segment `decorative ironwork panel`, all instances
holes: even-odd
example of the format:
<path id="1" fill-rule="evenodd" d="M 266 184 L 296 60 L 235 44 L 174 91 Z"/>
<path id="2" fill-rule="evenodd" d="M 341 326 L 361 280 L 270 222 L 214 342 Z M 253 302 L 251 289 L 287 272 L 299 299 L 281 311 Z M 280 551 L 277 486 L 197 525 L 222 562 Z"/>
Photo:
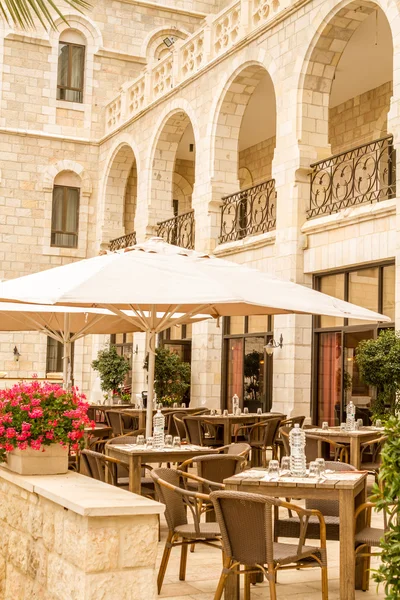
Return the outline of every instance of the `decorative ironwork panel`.
<path id="1" fill-rule="evenodd" d="M 190 211 L 167 220 L 158 223 L 157 235 L 169 243 L 175 245 L 188 249 L 194 249 L 195 235 L 195 227 L 194 210 Z"/>
<path id="2" fill-rule="evenodd" d="M 136 232 L 132 232 L 132 233 L 127 234 L 118 238 L 114 239 L 110 241 L 110 250 L 113 251 L 126 248 L 132 246 L 136 244 Z"/>
<path id="3" fill-rule="evenodd" d="M 221 230 L 219 240 L 220 243 L 239 240 L 247 236 L 270 231 L 276 228 L 276 201 L 275 180 L 272 179 L 253 186 L 231 195 L 223 198 L 223 204 L 221 208 Z"/>
<path id="4" fill-rule="evenodd" d="M 395 158 L 395 151 L 393 145 L 393 136 L 389 135 L 369 143 L 320 161 L 311 165 L 310 207 L 307 213 L 309 219 L 322 215 L 335 213 L 344 208 L 365 203 L 373 203 L 395 197 L 396 193 Z"/>

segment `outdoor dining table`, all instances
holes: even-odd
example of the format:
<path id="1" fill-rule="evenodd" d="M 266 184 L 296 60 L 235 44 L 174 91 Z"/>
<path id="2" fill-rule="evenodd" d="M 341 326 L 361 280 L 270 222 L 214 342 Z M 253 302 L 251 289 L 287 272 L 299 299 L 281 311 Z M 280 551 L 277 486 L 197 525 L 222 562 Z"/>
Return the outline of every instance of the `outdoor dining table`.
<path id="1" fill-rule="evenodd" d="M 112 433 L 112 428 L 106 425 L 97 422 L 94 428 L 90 427 L 85 427 L 84 432 L 85 447 L 89 446 L 91 438 L 103 437 Z"/>
<path id="2" fill-rule="evenodd" d="M 313 435 L 328 438 L 340 443 L 348 443 L 350 447 L 350 455 L 349 460 L 351 465 L 358 469 L 361 467 L 361 444 L 370 440 L 372 440 L 380 436 L 384 433 L 384 427 L 364 426 L 358 430 L 352 431 L 341 430 L 340 427 L 331 427 L 327 429 L 315 428 L 307 429 L 305 432 Z M 322 456 L 321 452 L 322 448 L 322 441 L 318 445 L 318 456 Z"/>
<path id="3" fill-rule="evenodd" d="M 254 413 L 243 413 L 239 415 L 230 414 L 226 415 L 196 415 L 191 417 L 191 418 L 202 421 L 206 420 L 214 425 L 221 425 L 223 428 L 223 445 L 230 445 L 232 438 L 232 425 L 237 425 L 241 424 L 250 425 L 261 421 L 266 418 L 275 416 L 278 417 L 286 418 L 285 415 L 278 413 L 264 413 L 260 414 Z"/>
<path id="4" fill-rule="evenodd" d="M 183 462 L 189 458 L 209 454 L 214 454 L 219 453 L 217 449 L 187 444 L 180 447 L 149 448 L 132 444 L 110 444 L 106 446 L 106 455 L 116 458 L 128 465 L 129 473 L 129 491 L 140 494 L 141 490 L 141 471 L 142 463 L 164 463 L 168 462 L 175 463 L 179 463 Z"/>
<path id="5" fill-rule="evenodd" d="M 136 418 L 138 418 L 138 428 L 141 429 L 146 427 L 146 408 L 142 409 L 129 407 L 122 409 L 124 413 L 131 415 Z M 183 415 L 192 413 L 201 410 L 201 407 L 195 407 L 185 408 L 181 407 L 177 408 L 169 407 L 162 407 L 161 412 L 165 415 L 172 413 L 176 413 L 178 416 L 181 412 Z M 120 409 L 120 406 L 115 406 L 115 409 Z M 153 410 L 153 416 L 156 412 L 156 409 Z"/>
<path id="6" fill-rule="evenodd" d="M 340 600 L 355 600 L 355 589 L 361 589 L 362 575 L 362 561 L 356 561 L 354 549 L 355 541 L 355 530 L 354 521 L 355 509 L 367 499 L 367 472 L 331 472 L 318 479 L 307 477 L 280 476 L 278 479 L 269 477 L 267 471 L 259 469 L 250 469 L 223 481 L 227 490 L 261 494 L 267 496 L 288 498 L 299 499 L 339 500 L 340 534 Z M 230 575 L 227 581 L 225 592 L 225 600 L 238 600 L 239 596 L 238 576 Z M 361 514 L 357 522 L 356 532 L 365 525 Z M 328 556 L 328 578 L 329 576 L 329 554 Z"/>

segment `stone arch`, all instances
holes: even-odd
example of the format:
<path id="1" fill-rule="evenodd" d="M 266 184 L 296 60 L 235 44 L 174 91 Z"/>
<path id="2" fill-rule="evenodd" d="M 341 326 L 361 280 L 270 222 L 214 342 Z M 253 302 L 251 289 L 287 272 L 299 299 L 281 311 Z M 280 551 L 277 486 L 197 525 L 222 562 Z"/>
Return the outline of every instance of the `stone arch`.
<path id="1" fill-rule="evenodd" d="M 173 178 L 172 197 L 178 201 L 178 209 L 179 213 L 188 212 L 192 207 L 192 199 L 193 187 L 185 177 L 175 171 L 174 170 Z"/>
<path id="2" fill-rule="evenodd" d="M 124 140 L 119 140 L 108 158 L 106 171 L 102 186 L 104 193 L 104 198 L 102 210 L 103 224 L 101 237 L 103 245 L 107 245 L 111 240 L 133 232 L 137 201 L 137 187 L 138 165 L 136 157 L 137 155 L 129 142 Z"/>
<path id="3" fill-rule="evenodd" d="M 271 119 L 273 134 L 273 148 L 275 144 L 276 116 L 276 102 L 274 84 L 269 71 L 262 62 L 252 60 L 236 68 L 225 83 L 216 105 L 213 122 L 211 159 L 212 163 L 211 172 L 215 181 L 223 182 L 237 188 L 239 187 L 239 169 L 253 170 L 248 164 L 241 164 L 239 156 L 240 140 L 245 112 L 254 93 L 261 81 L 267 88 L 268 100 L 264 115 Z M 273 154 L 273 150 L 270 158 L 269 173 L 270 179 Z M 261 179 L 257 176 L 252 179 Z"/>
<path id="4" fill-rule="evenodd" d="M 198 128 L 193 111 L 186 101 L 180 100 L 170 105 L 163 114 L 156 129 L 156 134 L 150 156 L 150 186 L 151 194 L 150 199 L 149 222 L 150 227 L 156 228 L 157 222 L 171 218 L 174 214 L 173 199 L 174 179 L 176 184 L 186 178 L 184 173 L 177 169 L 177 155 L 181 140 L 188 131 L 192 132 L 190 136 L 194 146 L 190 162 L 192 166 L 192 181 L 186 181 L 193 188 L 195 180 L 196 160 L 196 145 L 198 138 Z M 188 189 L 185 185 L 186 193 L 185 205 L 188 206 Z M 184 212 L 180 207 L 178 212 Z"/>
<path id="5" fill-rule="evenodd" d="M 156 51 L 163 42 L 163 39 L 168 36 L 172 36 L 180 40 L 184 40 L 191 34 L 182 28 L 178 29 L 175 27 L 159 27 L 148 34 L 143 42 L 141 50 L 141 54 L 146 57 L 147 61 L 150 63 L 157 59 L 156 55 Z"/>
<path id="6" fill-rule="evenodd" d="M 335 113 L 331 101 L 333 88 L 338 86 L 340 71 L 340 62 L 347 47 L 361 26 L 367 26 L 367 19 L 373 19 L 375 14 L 384 19 L 391 31 L 387 10 L 378 2 L 367 0 L 346 0 L 321 14 L 314 22 L 318 22 L 302 63 L 298 89 L 298 137 L 302 145 L 313 147 L 315 151 L 315 158 L 321 158 L 351 147 L 374 139 L 375 133 L 380 123 L 368 122 L 370 131 L 368 133 L 360 120 L 360 130 L 355 132 L 354 142 L 349 139 L 349 133 L 340 139 L 341 144 L 336 141 L 330 146 L 335 133 L 330 126 L 330 121 Z M 342 129 L 347 127 L 343 110 L 348 108 L 339 104 L 337 120 Z M 375 121 L 381 121 L 382 106 L 374 107 L 373 101 L 371 110 L 375 111 L 371 118 Z M 387 82 L 390 88 L 383 112 L 387 113 L 390 105 L 391 82 Z"/>
<path id="7" fill-rule="evenodd" d="M 52 191 L 55 179 L 61 172 L 72 172 L 79 176 L 81 183 L 81 194 L 84 196 L 90 196 L 92 192 L 92 183 L 89 175 L 82 165 L 74 161 L 65 159 L 49 165 L 44 169 L 42 177 L 42 183 L 41 187 L 44 192 Z"/>
<path id="8" fill-rule="evenodd" d="M 75 29 L 81 33 L 86 39 L 93 54 L 103 47 L 103 41 L 101 32 L 97 24 L 86 16 L 81 15 L 74 13 L 65 15 L 65 21 L 62 19 L 57 19 L 55 23 L 55 28 L 50 30 L 49 35 L 49 40 L 52 45 L 56 43 L 63 32 L 69 29 Z"/>

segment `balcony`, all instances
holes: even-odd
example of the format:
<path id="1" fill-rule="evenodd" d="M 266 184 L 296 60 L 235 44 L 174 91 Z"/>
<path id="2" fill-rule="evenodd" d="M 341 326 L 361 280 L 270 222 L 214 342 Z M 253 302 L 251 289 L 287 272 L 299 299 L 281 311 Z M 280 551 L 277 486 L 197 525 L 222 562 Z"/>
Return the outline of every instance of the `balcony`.
<path id="1" fill-rule="evenodd" d="M 190 211 L 177 216 L 158 223 L 157 235 L 169 243 L 175 245 L 188 249 L 194 249 L 195 235 L 195 227 L 194 210 Z"/>
<path id="2" fill-rule="evenodd" d="M 324 215 L 335 213 L 345 208 L 365 203 L 373 203 L 396 197 L 395 154 L 393 143 L 393 136 L 389 135 L 369 143 L 320 161 L 311 165 L 310 207 L 307 213 L 307 218 L 310 219 Z"/>
<path id="3" fill-rule="evenodd" d="M 219 243 L 239 240 L 247 236 L 268 232 L 275 229 L 276 225 L 276 201 L 275 180 L 272 179 L 253 186 L 231 195 L 223 198 L 223 203 L 221 209 L 221 228 L 220 232 Z"/>
<path id="4" fill-rule="evenodd" d="M 113 251 L 125 248 L 132 246 L 136 244 L 136 232 L 132 232 L 132 233 L 127 234 L 118 238 L 111 240 L 109 244 L 109 248 L 112 252 Z"/>
<path id="5" fill-rule="evenodd" d="M 134 81 L 126 82 L 119 93 L 105 108 L 106 119 L 105 130 L 107 134 L 121 126 L 143 110 L 149 105 L 169 93 L 173 88 L 189 79 L 203 69 L 212 61 L 222 56 L 247 35 L 257 30 L 274 19 L 292 4 L 291 0 L 282 0 L 278 2 L 270 2 L 270 0 L 236 0 L 216 15 L 210 15 L 205 26 L 198 30 L 182 42 L 175 42 L 173 52 L 140 74 Z"/>

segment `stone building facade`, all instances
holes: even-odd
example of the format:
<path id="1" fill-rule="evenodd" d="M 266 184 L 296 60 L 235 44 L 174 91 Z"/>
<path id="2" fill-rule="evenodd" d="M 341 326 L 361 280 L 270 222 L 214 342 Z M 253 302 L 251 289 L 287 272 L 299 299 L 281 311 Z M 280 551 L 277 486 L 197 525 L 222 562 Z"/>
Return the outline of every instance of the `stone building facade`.
<path id="1" fill-rule="evenodd" d="M 131 0 L 116 1 L 96 0 L 88 14 L 67 14 L 68 24 L 60 23 L 57 31 L 20 32 L 3 25 L 0 50 L 0 151 L 1 187 L 0 236 L 1 278 L 10 278 L 95 255 L 111 242 L 135 232 L 138 242 L 155 233 L 178 243 L 266 271 L 386 313 L 396 319 L 397 255 L 396 149 L 400 131 L 400 10 L 392 1 L 284 0 L 241 0 L 216 3 L 194 0 L 172 3 Z M 345 398 L 353 395 L 361 408 L 367 407 L 373 392 L 361 386 L 353 354 L 360 339 L 377 335 L 379 327 L 293 315 L 264 319 L 195 324 L 191 329 L 192 403 L 214 406 L 229 404 L 231 393 L 238 393 L 244 406 L 260 404 L 291 414 L 306 414 L 320 420 L 338 420 Z M 34 333 L 0 336 L 0 365 L 10 377 L 46 375 L 46 341 Z M 84 46 L 83 83 L 78 92 L 69 81 L 70 99 L 59 99 L 61 48 Z M 76 229 L 73 247 L 57 244 L 68 233 L 54 234 L 56 195 L 79 196 L 78 220 L 67 225 Z M 96 383 L 89 364 L 103 340 L 86 339 L 75 347 L 74 379 L 95 398 Z M 145 345 L 141 335 L 133 340 L 134 386 L 137 392 L 145 387 L 142 365 Z M 281 335 L 283 342 L 270 359 L 263 348 L 270 338 L 279 341 Z M 18 363 L 13 362 L 12 346 L 16 345 L 21 355 Z"/>

